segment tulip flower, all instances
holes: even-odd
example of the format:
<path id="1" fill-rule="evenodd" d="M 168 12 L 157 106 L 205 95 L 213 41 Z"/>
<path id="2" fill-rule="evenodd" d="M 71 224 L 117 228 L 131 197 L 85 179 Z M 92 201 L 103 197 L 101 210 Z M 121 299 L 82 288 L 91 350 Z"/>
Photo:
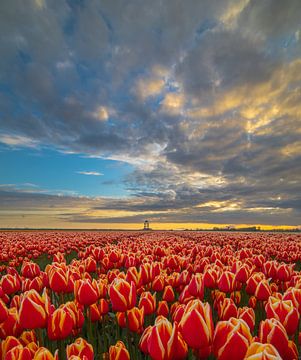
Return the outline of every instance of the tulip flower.
<path id="1" fill-rule="evenodd" d="M 106 315 L 109 311 L 109 305 L 107 301 L 108 300 L 102 299 L 100 299 L 98 308 L 99 308 L 100 315 L 103 316 L 101 315 Z"/>
<path id="2" fill-rule="evenodd" d="M 236 305 L 239 305 L 241 301 L 241 292 L 239 291 L 235 291 L 230 294 L 230 298 L 233 300 Z"/>
<path id="3" fill-rule="evenodd" d="M 92 323 L 99 321 L 101 318 L 101 314 L 98 306 L 96 303 L 91 305 L 88 308 L 88 314 L 87 314 L 90 319 Z"/>
<path id="4" fill-rule="evenodd" d="M 296 307 L 298 310 L 300 315 L 301 311 L 301 289 L 293 288 L 289 288 L 285 293 L 283 297 L 283 300 L 291 300 L 295 308 Z"/>
<path id="5" fill-rule="evenodd" d="M 218 279 L 219 277 L 218 271 L 214 269 L 208 268 L 204 273 L 204 286 L 207 288 L 213 289 L 216 288 Z"/>
<path id="6" fill-rule="evenodd" d="M 8 316 L 5 321 L 0 324 L 0 338 L 3 339 L 10 335 L 17 337 L 22 333 L 22 329 L 19 322 L 18 310 L 14 307 L 8 309 Z"/>
<path id="7" fill-rule="evenodd" d="M 141 336 L 139 346 L 142 352 L 149 354 L 152 359 L 157 360 L 181 360 L 186 358 L 188 350 L 187 345 L 179 332 L 177 323 L 171 324 L 167 319 L 162 316 L 158 316 L 155 321 L 154 326 L 147 327 Z"/>
<path id="8" fill-rule="evenodd" d="M 253 342 L 248 349 L 246 354 L 245 356 L 245 360 L 277 360 L 281 359 L 281 358 L 277 350 L 273 345 L 269 344 L 262 344 L 258 342 Z"/>
<path id="9" fill-rule="evenodd" d="M 255 297 L 259 300 L 264 301 L 268 300 L 269 297 L 272 293 L 270 286 L 267 280 L 263 279 L 257 285 L 255 292 Z"/>
<path id="10" fill-rule="evenodd" d="M 194 299 L 194 296 L 190 294 L 190 292 L 188 290 L 188 286 L 186 285 L 180 295 L 178 300 L 179 300 L 180 304 L 181 303 L 187 304 L 189 301 Z"/>
<path id="11" fill-rule="evenodd" d="M 220 291 L 227 293 L 231 292 L 235 290 L 235 275 L 231 272 L 227 271 L 223 271 L 218 281 L 218 287 Z"/>
<path id="12" fill-rule="evenodd" d="M 280 321 L 284 326 L 288 334 L 289 335 L 293 335 L 296 331 L 298 326 L 299 320 L 299 315 L 298 311 L 294 306 L 292 300 L 281 300 L 275 297 L 271 296 L 265 307 L 266 313 L 268 319 L 274 318 Z"/>
<path id="13" fill-rule="evenodd" d="M 99 292 L 98 285 L 95 279 L 91 280 L 93 281 L 87 280 L 76 280 L 74 286 L 74 295 L 76 299 L 79 303 L 84 305 L 87 306 L 91 305 L 96 302 L 99 298 Z"/>
<path id="14" fill-rule="evenodd" d="M 85 261 L 85 271 L 89 273 L 96 272 L 97 268 L 97 265 L 96 260 L 91 257 L 88 257 Z"/>
<path id="15" fill-rule="evenodd" d="M 23 264 L 21 270 L 21 274 L 26 278 L 32 279 L 40 275 L 40 268 L 38 264 L 33 262 L 23 262 Z"/>
<path id="16" fill-rule="evenodd" d="M 109 360 L 129 360 L 130 358 L 130 357 L 129 353 L 124 344 L 122 341 L 116 341 L 118 342 L 114 345 L 110 346 L 109 351 Z"/>
<path id="17" fill-rule="evenodd" d="M 23 331 L 19 339 L 22 345 L 26 346 L 27 345 L 32 342 L 36 342 L 37 340 L 35 333 L 32 329 L 31 331 Z"/>
<path id="18" fill-rule="evenodd" d="M 168 303 L 165 301 L 159 301 L 157 311 L 157 315 L 161 315 L 165 317 L 168 317 L 169 311 Z"/>
<path id="19" fill-rule="evenodd" d="M 234 302 L 231 298 L 224 298 L 223 301 L 219 302 L 218 305 L 218 316 L 220 320 L 228 320 L 232 317 L 237 317 L 237 308 Z"/>
<path id="20" fill-rule="evenodd" d="M 22 298 L 20 307 L 19 312 L 19 317 L 20 325 L 25 329 L 27 328 L 31 329 L 42 328 L 46 327 L 48 315 L 50 311 L 50 306 L 48 297 L 45 292 L 41 297 L 35 290 L 31 290 L 24 293 Z"/>
<path id="21" fill-rule="evenodd" d="M 175 298 L 175 296 L 173 288 L 171 285 L 167 285 L 166 287 L 165 285 L 164 291 L 162 296 L 162 300 L 169 302 L 173 302 Z"/>
<path id="22" fill-rule="evenodd" d="M 248 265 L 244 264 L 237 269 L 237 270 L 235 274 L 235 280 L 240 282 L 241 283 L 246 283 L 250 275 L 251 270 L 250 269 Z"/>
<path id="23" fill-rule="evenodd" d="M 35 342 L 31 342 L 27 344 L 26 347 L 27 348 L 28 348 L 31 354 L 32 358 L 34 357 L 39 348 L 39 345 Z M 24 346 L 26 345 L 21 344 Z"/>
<path id="24" fill-rule="evenodd" d="M 61 305 L 60 307 L 70 314 L 73 322 L 73 329 L 81 329 L 84 323 L 84 315 L 82 309 L 74 302 L 68 302 L 66 303 Z"/>
<path id="25" fill-rule="evenodd" d="M 2 323 L 7 319 L 8 315 L 8 310 L 4 302 L 0 299 L 0 323 Z"/>
<path id="26" fill-rule="evenodd" d="M 14 347 L 6 353 L 5 358 L 5 360 L 32 360 L 32 357 L 29 349 L 25 347 L 24 348 L 21 344 Z"/>
<path id="27" fill-rule="evenodd" d="M 221 321 L 217 323 L 214 334 L 213 343 L 213 350 L 215 357 L 219 360 L 229 360 L 233 359 L 238 360 L 243 360 L 250 344 L 252 340 L 252 336 L 249 328 L 247 324 L 244 320 L 240 319 L 231 318 L 227 321 Z"/>
<path id="28" fill-rule="evenodd" d="M 203 299 L 204 295 L 204 282 L 203 275 L 198 273 L 198 274 L 193 275 L 191 280 L 188 285 L 188 290 L 191 295 L 200 299 Z"/>
<path id="29" fill-rule="evenodd" d="M 263 273 L 254 273 L 254 274 L 250 276 L 246 283 L 246 290 L 247 294 L 252 295 L 254 295 L 258 284 L 260 283 L 260 281 L 265 279 L 265 277 Z"/>
<path id="30" fill-rule="evenodd" d="M 208 348 L 211 347 L 214 329 L 211 309 L 209 303 L 203 304 L 200 300 L 196 299 L 191 301 L 187 304 L 179 326 L 180 331 L 182 335 L 188 346 L 194 349 L 198 349 L 200 356 L 203 348 L 207 355 Z"/>
<path id="31" fill-rule="evenodd" d="M 163 276 L 156 276 L 153 281 L 152 284 L 152 289 L 157 292 L 159 292 L 163 290 L 165 285 L 165 281 Z"/>
<path id="32" fill-rule="evenodd" d="M 48 349 L 44 347 L 40 347 L 36 352 L 33 358 L 33 360 L 58 360 L 58 351 L 56 350 L 54 357 L 53 355 Z"/>
<path id="33" fill-rule="evenodd" d="M 122 312 L 117 313 L 117 319 L 119 326 L 123 327 L 127 327 L 132 331 L 137 333 L 141 333 L 143 327 L 144 321 L 144 312 L 143 308 L 140 309 L 136 307 L 135 307 L 130 310 L 129 309 L 126 313 Z"/>
<path id="34" fill-rule="evenodd" d="M 251 333 L 254 329 L 255 325 L 255 313 L 253 309 L 248 307 L 244 307 L 242 308 L 238 308 L 238 310 L 237 317 L 244 320 L 248 325 L 251 331 Z"/>
<path id="35" fill-rule="evenodd" d="M 68 269 L 63 267 L 52 265 L 48 272 L 49 276 L 49 285 L 52 290 L 58 293 L 66 293 L 73 292 L 74 286 L 74 285 L 71 279 L 70 273 Z"/>
<path id="36" fill-rule="evenodd" d="M 21 286 L 21 284 L 19 278 L 15 275 L 7 274 L 2 277 L 1 282 L 0 284 L 5 294 L 10 295 L 20 290 Z"/>
<path id="37" fill-rule="evenodd" d="M 12 349 L 17 346 L 19 345 L 23 345 L 21 343 L 16 337 L 12 336 L 7 336 L 1 343 L 1 353 L 2 359 L 5 359 L 6 354 Z"/>
<path id="38" fill-rule="evenodd" d="M 267 319 L 261 322 L 259 326 L 258 336 L 260 343 L 268 343 L 273 345 L 277 350 L 283 359 L 288 360 L 292 360 L 298 358 L 297 350 L 291 341 L 289 341 L 287 333 L 283 325 L 276 319 L 272 318 L 273 319 Z"/>
<path id="39" fill-rule="evenodd" d="M 289 281 L 292 275 L 292 267 L 290 265 L 286 264 L 280 264 L 278 268 L 277 269 L 277 277 L 280 281 L 285 282 L 285 281 Z"/>
<path id="40" fill-rule="evenodd" d="M 144 309 L 144 313 L 145 315 L 149 315 L 154 313 L 156 308 L 156 295 L 154 292 L 153 296 L 150 292 L 143 292 L 140 297 L 139 304 L 139 308 L 143 308 Z"/>
<path id="41" fill-rule="evenodd" d="M 134 283 L 129 284 L 125 279 L 116 278 L 111 284 L 109 288 L 109 295 L 111 300 L 112 306 L 114 311 L 118 311 L 123 312 L 129 310 L 135 306 L 136 302 L 136 287 Z"/>
<path id="42" fill-rule="evenodd" d="M 85 355 L 87 359 L 88 360 L 93 360 L 94 358 L 94 353 L 92 345 L 82 338 L 78 338 L 71 344 L 66 346 L 67 359 L 68 359 L 73 355 L 78 356 L 82 359 Z"/>
<path id="43" fill-rule="evenodd" d="M 71 334 L 73 327 L 73 321 L 72 317 L 69 312 L 65 311 L 64 308 L 60 308 L 56 310 L 49 316 L 47 329 L 47 333 L 50 340 L 59 340 L 63 339 L 67 337 Z"/>

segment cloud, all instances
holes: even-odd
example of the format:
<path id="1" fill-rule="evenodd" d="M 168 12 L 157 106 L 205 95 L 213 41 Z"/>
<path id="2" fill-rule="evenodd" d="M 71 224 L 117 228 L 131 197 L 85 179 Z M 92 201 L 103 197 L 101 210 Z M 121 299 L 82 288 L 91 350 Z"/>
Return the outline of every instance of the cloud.
<path id="1" fill-rule="evenodd" d="M 145 79 L 139 79 L 136 84 L 136 90 L 137 95 L 143 99 L 147 99 L 149 97 L 155 96 L 160 94 L 163 91 L 165 83 L 163 79 L 157 78 L 149 78 Z"/>
<path id="2" fill-rule="evenodd" d="M 103 174 L 99 172 L 93 171 L 78 171 L 77 173 L 79 174 L 91 176 L 102 176 Z"/>
<path id="3" fill-rule="evenodd" d="M 155 0 L 143 6 L 137 0 L 121 1 L 58 2 L 30 1 L 24 5 L 23 1 L 13 0 L 1 5 L 0 18 L 1 41 L 0 76 L 0 142 L 7 148 L 51 148 L 62 152 L 129 163 L 135 170 L 123 181 L 130 199 L 88 200 L 87 209 L 107 209 L 129 211 L 118 218 L 130 221 L 141 219 L 134 211 L 149 212 L 153 219 L 163 221 L 230 221 L 265 221 L 298 223 L 300 183 L 301 52 L 299 15 L 301 2 L 297 0 L 240 0 L 219 2 L 210 0 L 164 1 Z M 76 219 L 81 221 L 96 220 L 89 212 L 82 215 L 79 210 Z M 98 175 L 93 171 L 82 171 L 81 174 Z M 78 203 L 75 195 L 72 200 L 66 198 L 66 202 Z M 52 197 L 50 203 L 61 202 L 58 198 Z M 24 194 L 14 189 L 21 199 Z"/>
<path id="4" fill-rule="evenodd" d="M 31 139 L 28 137 L 19 135 L 7 134 L 0 134 L 0 142 L 8 146 L 15 148 L 21 147 L 36 148 L 38 145 L 38 141 Z"/>

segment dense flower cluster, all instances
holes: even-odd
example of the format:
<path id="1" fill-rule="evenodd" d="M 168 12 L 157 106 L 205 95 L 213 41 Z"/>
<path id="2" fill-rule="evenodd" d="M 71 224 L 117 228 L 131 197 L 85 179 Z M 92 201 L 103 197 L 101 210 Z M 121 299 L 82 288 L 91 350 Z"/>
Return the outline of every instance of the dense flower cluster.
<path id="1" fill-rule="evenodd" d="M 298 359 L 300 331 L 301 291 L 301 238 L 299 234 L 179 232 L 2 232 L 0 236 L 0 355 L 2 360 L 50 360 L 54 359 L 89 360 L 100 358 L 125 360 L 130 359 L 179 360 L 188 358 L 225 360 L 230 359 L 276 359 L 291 360 Z"/>

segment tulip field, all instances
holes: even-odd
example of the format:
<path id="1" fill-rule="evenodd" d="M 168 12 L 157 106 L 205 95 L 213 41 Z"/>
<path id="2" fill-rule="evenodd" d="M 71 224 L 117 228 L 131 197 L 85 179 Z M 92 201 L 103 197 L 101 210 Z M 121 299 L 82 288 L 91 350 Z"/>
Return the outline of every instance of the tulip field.
<path id="1" fill-rule="evenodd" d="M 241 360 L 278 359 L 291 360 L 299 358 L 301 335 L 300 317 L 301 307 L 301 238 L 300 234 L 277 233 L 188 232 L 126 231 L 92 232 L 84 231 L 0 231 L 0 348 L 2 360 L 42 360 L 143 359 L 166 360 L 197 359 Z"/>

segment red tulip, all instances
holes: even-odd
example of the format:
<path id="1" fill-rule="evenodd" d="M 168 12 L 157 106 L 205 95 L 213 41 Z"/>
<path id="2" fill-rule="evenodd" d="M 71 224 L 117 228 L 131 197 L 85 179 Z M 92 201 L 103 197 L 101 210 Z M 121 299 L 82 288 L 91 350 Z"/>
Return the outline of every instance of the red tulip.
<path id="1" fill-rule="evenodd" d="M 124 344 L 122 341 L 116 341 L 118 342 L 114 345 L 110 346 L 109 351 L 109 360 L 129 360 L 130 358 L 130 357 L 129 353 Z"/>
<path id="2" fill-rule="evenodd" d="M 29 328 L 29 329 L 42 328 L 46 327 L 48 315 L 50 311 L 50 306 L 49 299 L 45 291 L 41 297 L 35 290 L 31 290 L 24 293 L 22 298 L 20 307 L 19 312 L 19 318 L 20 324 L 24 329 Z"/>
<path id="3" fill-rule="evenodd" d="M 40 275 L 40 268 L 38 264 L 33 262 L 23 262 L 23 264 L 21 270 L 21 274 L 26 278 L 32 279 Z"/>
<path id="4" fill-rule="evenodd" d="M 109 288 L 109 293 L 112 304 L 113 310 L 123 312 L 129 310 L 135 306 L 136 302 L 136 287 L 133 282 L 130 284 L 125 280 L 118 278 L 116 278 L 112 283 Z"/>
<path id="5" fill-rule="evenodd" d="M 101 314 L 100 312 L 99 307 L 96 303 L 91 305 L 90 305 L 88 309 L 88 315 L 89 317 L 93 323 L 99 321 L 101 318 Z"/>
<path id="6" fill-rule="evenodd" d="M 102 299 L 100 299 L 99 305 L 99 309 L 100 315 L 106 315 L 109 311 L 109 305 L 107 301 L 108 300 Z"/>
<path id="7" fill-rule="evenodd" d="M 263 279 L 257 285 L 255 292 L 255 297 L 259 300 L 264 301 L 268 300 L 269 297 L 272 293 L 270 286 L 267 280 Z"/>
<path id="8" fill-rule="evenodd" d="M 128 326 L 127 327 L 132 331 L 137 333 L 141 333 L 143 327 L 144 321 L 144 312 L 143 308 L 140 309 L 136 307 L 135 307 L 130 310 L 129 310 L 125 313 L 119 312 L 121 313 L 117 313 L 117 318 L 119 326 L 124 327 Z"/>
<path id="9" fill-rule="evenodd" d="M 254 274 L 250 276 L 246 283 L 246 290 L 247 294 L 252 295 L 254 295 L 258 284 L 260 283 L 260 281 L 265 279 L 265 277 L 263 273 L 254 273 Z"/>
<path id="10" fill-rule="evenodd" d="M 149 315 L 154 313 L 156 308 L 156 295 L 154 292 L 153 296 L 150 292 L 143 292 L 140 297 L 139 304 L 139 308 L 143 308 L 144 309 L 144 313 L 145 315 Z"/>
<path id="11" fill-rule="evenodd" d="M 187 346 L 181 335 L 178 330 L 178 326 L 177 323 L 172 324 L 165 318 L 161 316 L 157 316 L 154 326 L 150 326 L 146 328 L 142 335 L 140 339 L 139 347 L 144 353 L 149 354 L 152 359 L 157 360 L 181 360 L 186 358 L 188 350 Z"/>
<path id="12" fill-rule="evenodd" d="M 231 318 L 227 321 L 221 321 L 217 323 L 214 334 L 213 343 L 213 350 L 214 354 L 218 360 L 243 360 L 250 344 L 252 340 L 252 336 L 249 328 L 247 324 L 244 320 L 240 319 Z"/>
<path id="13" fill-rule="evenodd" d="M 207 288 L 213 289 L 216 288 L 219 275 L 217 270 L 209 268 L 204 272 L 204 286 Z"/>
<path id="14" fill-rule="evenodd" d="M 98 285 L 95 279 L 91 280 L 93 281 L 87 280 L 76 280 L 74 286 L 74 294 L 76 299 L 79 303 L 84 305 L 86 306 L 91 305 L 96 302 L 99 298 L 99 292 Z"/>
<path id="15" fill-rule="evenodd" d="M 292 275 L 293 271 L 291 265 L 285 264 L 280 264 L 277 270 L 277 277 L 280 281 L 284 282 L 289 281 Z"/>
<path id="16" fill-rule="evenodd" d="M 5 358 L 5 360 L 32 360 L 32 357 L 29 349 L 25 347 L 24 348 L 21 344 L 14 347 L 6 353 Z"/>
<path id="17" fill-rule="evenodd" d="M 223 301 L 218 303 L 218 316 L 220 320 L 228 320 L 232 317 L 237 317 L 237 308 L 233 300 L 229 298 L 224 298 L 224 300 Z"/>
<path id="18" fill-rule="evenodd" d="M 81 329 L 84 323 L 84 315 L 82 309 L 74 302 L 68 302 L 66 303 L 61 305 L 60 307 L 70 314 L 73 322 L 73 329 Z"/>
<path id="19" fill-rule="evenodd" d="M 16 337 L 12 336 L 8 336 L 7 338 L 2 341 L 1 346 L 1 358 L 4 359 L 6 355 L 10 350 L 19 345 L 23 345 L 21 343 Z"/>
<path id="20" fill-rule="evenodd" d="M 56 351 L 54 357 L 53 355 L 48 349 L 44 347 L 40 347 L 36 352 L 33 358 L 33 360 L 58 360 L 58 351 Z"/>
<path id="21" fill-rule="evenodd" d="M 157 315 L 161 315 L 165 317 L 168 317 L 169 311 L 168 303 L 165 301 L 159 301 L 157 311 Z"/>
<path id="22" fill-rule="evenodd" d="M 74 284 L 71 278 L 69 270 L 63 265 L 57 266 L 59 265 L 53 265 L 49 268 L 48 272 L 49 280 L 49 285 L 52 290 L 58 293 L 68 293 L 73 292 L 74 286 Z"/>
<path id="23" fill-rule="evenodd" d="M 59 340 L 64 339 L 70 335 L 72 331 L 73 327 L 73 321 L 72 317 L 69 312 L 65 311 L 64 308 L 60 308 L 56 310 L 49 316 L 47 330 L 48 336 L 50 340 Z"/>
<path id="24" fill-rule="evenodd" d="M 0 324 L 0 338 L 3 339 L 10 335 L 17 337 L 22 333 L 22 329 L 19 322 L 18 310 L 14 307 L 8 309 L 8 316 L 5 321 Z"/>
<path id="25" fill-rule="evenodd" d="M 203 275 L 198 273 L 198 274 L 193 275 L 191 280 L 188 286 L 188 290 L 191 295 L 200 299 L 203 299 L 204 295 L 204 282 Z"/>
<path id="26" fill-rule="evenodd" d="M 162 296 L 162 300 L 169 302 L 173 302 L 175 298 L 175 293 L 174 295 L 173 287 L 171 285 L 167 285 L 166 287 L 165 285 L 164 291 Z"/>
<path id="27" fill-rule="evenodd" d="M 220 291 L 227 293 L 231 292 L 235 290 L 235 275 L 229 271 L 223 271 L 218 281 L 218 287 Z"/>
<path id="28" fill-rule="evenodd" d="M 281 358 L 278 352 L 274 346 L 270 344 L 262 344 L 258 342 L 253 342 L 248 349 L 245 358 L 245 360 L 274 360 L 281 359 Z"/>
<path id="29" fill-rule="evenodd" d="M 78 338 L 71 344 L 66 346 L 67 359 L 71 359 L 69 358 L 73 355 L 79 356 L 82 360 L 85 355 L 87 359 L 88 360 L 93 360 L 94 358 L 94 353 L 92 345 L 82 338 Z"/>
<path id="30" fill-rule="evenodd" d="M 242 308 L 238 308 L 238 312 L 237 314 L 238 318 L 243 319 L 248 325 L 251 331 L 252 332 L 253 332 L 255 325 L 255 313 L 253 309 L 248 307 L 244 307 Z"/>
<path id="31" fill-rule="evenodd" d="M 30 331 L 23 331 L 19 339 L 22 345 L 26 346 L 31 343 L 33 342 L 37 342 L 37 339 L 34 331 L 32 330 Z"/>
<path id="32" fill-rule="evenodd" d="M 156 276 L 153 281 L 152 284 L 152 289 L 155 291 L 159 292 L 163 290 L 165 285 L 165 281 L 163 276 Z"/>
<path id="33" fill-rule="evenodd" d="M 189 346 L 194 349 L 199 349 L 199 353 L 201 356 L 202 350 L 207 354 L 208 350 L 211 346 L 213 335 L 214 327 L 213 325 L 212 314 L 210 306 L 208 303 L 204 304 L 200 300 L 196 299 L 189 302 L 186 306 L 183 316 L 179 325 L 180 331 L 184 339 Z"/>
<path id="34" fill-rule="evenodd" d="M 5 294 L 10 295 L 20 290 L 21 288 L 21 284 L 19 278 L 15 275 L 7 274 L 3 276 L 1 280 L 1 286 Z"/>
<path id="35" fill-rule="evenodd" d="M 271 296 L 265 307 L 266 313 L 268 319 L 274 318 L 280 321 L 287 331 L 288 335 L 293 335 L 296 331 L 298 326 L 299 320 L 299 314 L 297 309 L 293 305 L 292 300 L 281 300 L 275 297 Z"/>
<path id="36" fill-rule="evenodd" d="M 4 322 L 7 319 L 8 315 L 8 310 L 4 302 L 0 299 L 0 323 Z"/>
<path id="37" fill-rule="evenodd" d="M 273 319 L 267 319 L 261 322 L 259 328 L 258 336 L 261 343 L 268 343 L 273 345 L 277 350 L 283 359 L 288 360 L 298 359 L 298 353 L 296 348 L 291 341 L 288 340 L 287 332 L 282 324 L 276 319 L 272 318 Z"/>

